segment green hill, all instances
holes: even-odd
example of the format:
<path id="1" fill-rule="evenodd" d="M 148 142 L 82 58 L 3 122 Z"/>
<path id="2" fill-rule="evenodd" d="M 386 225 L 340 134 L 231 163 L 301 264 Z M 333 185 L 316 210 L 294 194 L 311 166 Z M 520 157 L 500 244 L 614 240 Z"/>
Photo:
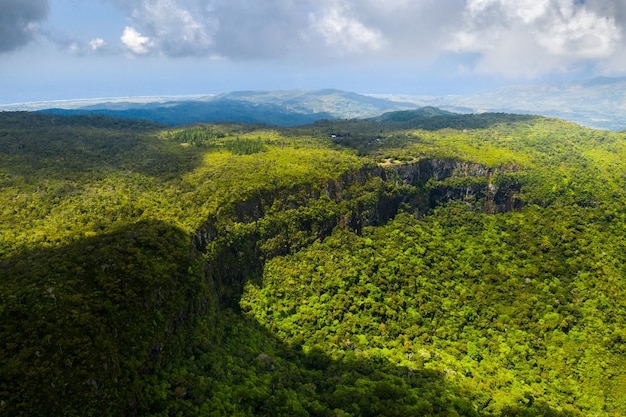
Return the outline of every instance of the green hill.
<path id="1" fill-rule="evenodd" d="M 624 101 L 626 94 L 626 78 L 599 77 L 591 79 L 553 83 L 517 85 L 504 87 L 491 91 L 464 96 L 460 95 L 437 97 L 402 97 L 401 101 L 410 101 L 422 106 L 426 104 L 466 113 L 479 112 L 501 112 L 538 114 L 549 117 L 556 117 L 594 128 L 621 131 L 626 129 L 626 115 Z"/>
<path id="2" fill-rule="evenodd" d="M 173 126 L 197 123 L 226 122 L 257 124 L 265 124 L 277 126 L 295 126 L 310 123 L 322 119 L 339 119 L 375 116 L 393 110 L 415 108 L 414 104 L 387 100 L 338 90 L 328 89 L 322 90 L 242 91 L 202 97 L 186 98 L 159 98 L 139 100 L 107 99 L 97 100 L 93 103 L 82 101 L 55 102 L 48 105 L 63 106 L 62 108 L 46 108 L 45 103 L 32 105 L 45 113 L 67 115 L 101 115 L 113 117 L 148 120 Z"/>
<path id="3" fill-rule="evenodd" d="M 625 180 L 626 142 L 624 134 L 592 130 L 553 119 L 503 114 L 458 115 L 427 109 L 386 115 L 372 120 L 319 121 L 310 125 L 286 128 L 231 124 L 204 124 L 172 128 L 152 123 L 99 117 L 0 112 L 0 416 L 42 415 L 363 416 L 451 415 L 472 416 L 626 416 L 626 251 Z"/>

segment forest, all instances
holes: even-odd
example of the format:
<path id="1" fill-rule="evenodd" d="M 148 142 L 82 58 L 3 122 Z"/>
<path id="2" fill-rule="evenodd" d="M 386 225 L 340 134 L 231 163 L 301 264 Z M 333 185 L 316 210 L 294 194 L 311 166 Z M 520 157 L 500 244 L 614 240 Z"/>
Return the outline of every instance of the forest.
<path id="1" fill-rule="evenodd" d="M 219 123 L 172 127 L 150 122 L 93 115 L 72 116 L 0 111 L 0 416 L 124 416 L 626 416 L 626 133 L 593 130 L 556 119 L 497 113 L 459 115 L 427 108 L 391 113 L 369 120 L 322 120 L 296 127 Z"/>

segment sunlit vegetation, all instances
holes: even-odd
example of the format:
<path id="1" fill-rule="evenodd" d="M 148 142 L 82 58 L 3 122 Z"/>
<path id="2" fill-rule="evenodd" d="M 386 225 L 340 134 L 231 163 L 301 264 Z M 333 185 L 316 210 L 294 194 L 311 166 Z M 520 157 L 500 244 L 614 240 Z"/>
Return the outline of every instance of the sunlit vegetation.
<path id="1" fill-rule="evenodd" d="M 23 416 L 39 415 L 366 416 L 398 415 L 481 416 L 626 416 L 626 142 L 624 134 L 595 131 L 552 119 L 498 114 L 458 116 L 428 109 L 387 115 L 375 120 L 322 121 L 296 128 L 219 124 L 170 128 L 150 123 L 104 118 L 0 112 L 0 415 Z"/>

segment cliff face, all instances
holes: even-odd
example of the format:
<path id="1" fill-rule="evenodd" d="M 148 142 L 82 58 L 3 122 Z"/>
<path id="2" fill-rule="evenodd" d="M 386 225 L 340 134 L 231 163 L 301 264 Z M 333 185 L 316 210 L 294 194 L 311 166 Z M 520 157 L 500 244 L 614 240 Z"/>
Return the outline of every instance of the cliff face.
<path id="1" fill-rule="evenodd" d="M 441 181 L 453 177 L 484 177 L 490 174 L 492 170 L 482 165 L 474 163 L 449 159 L 424 159 L 413 163 L 393 166 L 390 168 L 396 173 L 397 178 L 408 184 L 412 184 L 425 183 L 430 180 Z"/>
<path id="2" fill-rule="evenodd" d="M 450 160 L 426 160 L 392 167 L 367 166 L 334 179 L 300 184 L 293 187 L 258 189 L 245 200 L 223 207 L 192 235 L 191 248 L 186 232 L 162 222 L 137 222 L 106 235 L 85 238 L 65 247 L 32 249 L 14 258 L 3 260 L 0 268 L 15 296 L 7 300 L 0 315 L 5 327 L 4 369 L 0 375 L 0 385 L 4 384 L 6 410 L 16 411 L 10 415 L 39 415 L 48 408 L 55 415 L 99 414 L 106 415 L 137 415 L 144 410 L 142 387 L 153 382 L 163 366 L 184 356 L 197 341 L 192 330 L 199 321 L 217 330 L 223 307 L 237 307 L 246 281 L 261 282 L 264 262 L 272 257 L 292 252 L 330 234 L 336 226 L 349 228 L 359 233 L 363 227 L 380 224 L 395 216 L 401 208 L 419 215 L 449 199 L 462 199 L 476 208 L 494 212 L 512 207 L 519 189 L 517 183 L 497 180 L 507 169 L 491 170 L 480 165 Z M 20 387 L 19 393 L 7 395 L 13 387 Z"/>
<path id="3" fill-rule="evenodd" d="M 418 209 L 431 209 L 450 200 L 472 201 L 477 203 L 482 202 L 482 209 L 485 213 L 492 214 L 521 209 L 522 205 L 519 195 L 521 186 L 516 180 L 500 181 L 498 177 L 520 170 L 518 166 L 507 166 L 495 168 L 489 168 L 483 165 L 469 162 L 449 159 L 425 159 L 409 164 L 394 166 L 390 168 L 395 174 L 395 181 L 416 186 L 425 185 L 424 196 L 426 207 L 418 207 Z"/>
<path id="4" fill-rule="evenodd" d="M 363 227 L 377 225 L 394 217 L 401 207 L 420 216 L 437 206 L 451 200 L 462 200 L 472 207 L 488 213 L 496 213 L 521 209 L 519 194 L 521 185 L 507 174 L 518 171 L 518 167 L 489 168 L 479 164 L 449 159 L 425 159 L 408 164 L 383 167 L 379 166 L 367 166 L 355 172 L 347 173 L 319 184 L 304 184 L 288 189 L 260 189 L 247 199 L 222 209 L 218 218 L 208 219 L 193 236 L 194 249 L 205 252 L 207 261 L 206 274 L 222 303 L 237 303 L 246 279 L 260 280 L 264 260 L 291 252 L 331 233 L 336 226 L 347 227 L 359 233 Z"/>

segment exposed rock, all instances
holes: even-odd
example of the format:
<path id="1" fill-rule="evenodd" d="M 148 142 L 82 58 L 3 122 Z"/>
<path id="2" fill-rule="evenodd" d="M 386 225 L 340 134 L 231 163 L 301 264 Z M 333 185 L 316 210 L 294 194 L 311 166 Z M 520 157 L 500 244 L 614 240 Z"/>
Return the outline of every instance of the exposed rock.
<path id="1" fill-rule="evenodd" d="M 292 231 L 300 240 L 293 241 L 285 229 L 286 225 L 278 223 L 268 231 L 261 232 L 250 226 L 248 233 L 233 239 L 223 239 L 216 252 L 208 256 L 205 272 L 214 289 L 216 299 L 220 301 L 236 302 L 246 280 L 256 276 L 260 277 L 264 260 L 296 250 L 304 244 L 329 235 L 336 226 L 347 227 L 358 233 L 366 226 L 378 225 L 394 217 L 402 206 L 420 216 L 437 206 L 451 200 L 461 200 L 487 213 L 496 213 L 521 209 L 519 195 L 521 184 L 503 175 L 520 170 L 516 165 L 490 168 L 480 164 L 452 159 L 423 159 L 409 164 L 381 166 L 373 165 L 364 167 L 355 172 L 342 174 L 338 179 L 329 179 L 321 183 L 302 184 L 288 189 L 260 189 L 247 199 L 222 209 L 219 220 L 212 217 L 195 232 L 192 242 L 196 249 L 205 252 L 209 242 L 231 234 L 230 224 L 237 223 L 252 225 L 262 219 L 268 218 L 266 214 L 294 210 L 301 210 L 292 216 L 299 230 Z M 314 215 L 308 214 L 306 208 L 323 198 L 332 209 Z M 268 238 L 278 242 L 270 252 L 258 252 Z"/>

